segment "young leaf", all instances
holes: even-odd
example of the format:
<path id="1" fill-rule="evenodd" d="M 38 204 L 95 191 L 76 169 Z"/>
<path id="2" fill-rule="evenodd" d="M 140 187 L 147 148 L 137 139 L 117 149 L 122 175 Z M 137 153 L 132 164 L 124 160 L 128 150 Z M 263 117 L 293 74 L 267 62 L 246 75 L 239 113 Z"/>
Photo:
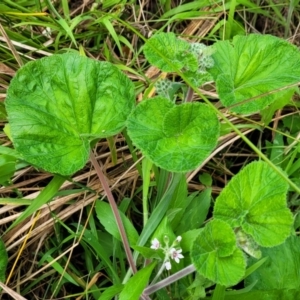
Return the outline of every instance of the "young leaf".
<path id="1" fill-rule="evenodd" d="M 184 40 L 178 39 L 174 33 L 158 33 L 150 38 L 146 43 L 143 50 L 146 57 L 149 62 L 153 65 L 157 67 L 161 70 L 165 72 L 175 72 L 180 70 L 184 67 L 192 71 L 196 71 L 198 67 L 198 63 L 197 58 L 194 54 L 190 52 L 190 44 Z"/>
<path id="2" fill-rule="evenodd" d="M 134 105 L 134 87 L 131 81 L 114 66 L 106 62 L 100 62 L 72 53 L 68 53 L 61 55 L 55 55 L 29 63 L 19 70 L 11 82 L 5 103 L 11 128 L 12 139 L 16 150 L 23 155 L 24 160 L 53 173 L 68 175 L 82 168 L 85 164 L 89 156 L 90 144 L 92 140 L 113 135 L 122 130 L 126 120 Z"/>
<path id="3" fill-rule="evenodd" d="M 191 257 L 197 271 L 205 277 L 221 285 L 228 286 L 236 284 L 241 280 L 245 273 L 246 264 L 244 256 L 241 250 L 237 248 L 235 235 L 231 227 L 225 222 L 218 220 L 214 220 L 209 222 L 204 229 L 195 240 L 191 249 Z"/>
<path id="4" fill-rule="evenodd" d="M 192 170 L 202 163 L 216 146 L 219 133 L 219 121 L 214 111 L 206 105 L 201 103 L 187 103 L 180 105 L 175 105 L 168 100 L 162 97 L 156 97 L 149 100 L 145 100 L 140 103 L 129 117 L 127 123 L 128 133 L 135 145 L 142 150 L 143 154 L 151 160 L 157 165 L 169 171 L 178 172 L 184 172 Z"/>
<path id="5" fill-rule="evenodd" d="M 149 280 L 151 274 L 156 264 L 157 263 L 151 263 L 151 264 L 145 267 L 139 271 L 131 278 L 129 280 L 120 294 L 119 300 L 128 300 L 128 299 L 132 300 L 136 300 L 140 299 L 140 297 Z"/>
<path id="6" fill-rule="evenodd" d="M 2 240 L 0 238 L 0 282 L 4 282 L 5 281 L 5 277 L 8 260 L 8 257 L 5 246 Z M 1 287 L 0 290 L 1 292 Z"/>
<path id="7" fill-rule="evenodd" d="M 288 188 L 287 183 L 270 167 L 265 163 L 260 161 L 251 163 L 236 175 L 223 190 L 216 200 L 214 211 L 214 218 L 223 220 L 230 224 L 234 228 L 241 227 L 243 231 L 253 237 L 254 241 L 258 244 L 265 247 L 271 247 L 283 243 L 286 238 L 290 235 L 293 222 L 293 217 L 286 204 L 286 195 Z"/>
<path id="8" fill-rule="evenodd" d="M 263 109 L 285 94 L 287 90 L 274 93 L 268 93 L 277 89 L 282 88 L 300 81 L 300 53 L 297 48 L 288 42 L 273 36 L 252 34 L 248 36 L 238 36 L 234 37 L 232 43 L 229 40 L 217 42 L 214 46 L 215 52 L 212 56 L 215 62 L 214 67 L 208 70 L 213 76 L 216 83 L 218 93 L 221 101 L 225 107 L 240 103 L 251 98 L 256 98 L 246 103 L 241 104 L 231 109 L 232 111 L 245 114 L 255 112 Z"/>

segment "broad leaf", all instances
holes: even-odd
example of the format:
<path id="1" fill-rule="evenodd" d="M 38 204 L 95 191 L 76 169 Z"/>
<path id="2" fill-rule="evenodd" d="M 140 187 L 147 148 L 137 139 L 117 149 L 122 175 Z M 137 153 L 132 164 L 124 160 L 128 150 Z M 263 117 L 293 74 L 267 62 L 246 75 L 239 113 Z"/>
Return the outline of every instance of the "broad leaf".
<path id="1" fill-rule="evenodd" d="M 112 299 L 123 290 L 124 286 L 123 284 L 117 284 L 119 285 L 114 285 L 104 289 L 104 292 L 103 292 L 98 300 L 110 300 Z"/>
<path id="2" fill-rule="evenodd" d="M 120 294 L 119 300 L 139 300 L 142 293 L 144 289 L 147 285 L 152 272 L 156 264 L 157 263 L 151 263 L 151 264 L 147 266 L 140 270 L 129 279 L 124 288 Z"/>
<path id="3" fill-rule="evenodd" d="M 143 154 L 151 160 L 157 165 L 169 171 L 178 172 L 184 172 L 192 170 L 201 164 L 209 155 L 216 145 L 219 134 L 219 122 L 214 111 L 206 105 L 201 103 L 187 103 L 180 105 L 175 105 L 170 101 L 162 97 L 156 97 L 149 100 L 145 100 L 140 103 L 129 117 L 127 125 L 128 129 L 128 133 L 135 145 L 142 150 Z"/>
<path id="4" fill-rule="evenodd" d="M 157 67 L 161 70 L 165 72 L 173 72 L 180 71 L 184 67 L 192 71 L 196 71 L 198 67 L 198 62 L 196 56 L 190 52 L 190 44 L 184 40 L 178 39 L 174 33 L 158 33 L 150 38 L 146 43 L 143 50 L 146 57 L 149 62 L 153 65 Z"/>
<path id="5" fill-rule="evenodd" d="M 263 248 L 262 251 L 263 256 L 268 257 L 268 260 L 259 268 L 248 277 L 246 279 L 247 286 L 256 280 L 257 282 L 253 289 L 262 290 L 273 290 L 296 289 L 300 291 L 300 284 L 299 280 L 300 276 L 300 237 L 292 236 L 286 240 L 286 242 L 276 247 L 270 248 Z M 250 264 L 255 262 L 255 260 L 251 258 Z"/>
<path id="6" fill-rule="evenodd" d="M 100 222 L 111 235 L 117 239 L 121 241 L 121 238 L 118 227 L 115 220 L 112 210 L 109 204 L 105 202 L 101 201 L 97 201 L 96 206 L 96 210 L 97 216 Z M 119 211 L 120 216 L 126 232 L 129 242 L 130 245 L 136 245 L 138 240 L 139 236 L 131 221 L 126 217 L 123 212 Z"/>
<path id="7" fill-rule="evenodd" d="M 5 246 L 2 240 L 0 238 L 0 282 L 4 282 L 5 281 L 5 277 L 8 260 L 8 257 Z M 1 287 L 0 289 L 1 291 Z"/>
<path id="8" fill-rule="evenodd" d="M 134 105 L 134 87 L 131 81 L 114 66 L 106 62 L 100 62 L 71 53 L 60 55 L 55 55 L 29 63 L 19 70 L 11 82 L 5 103 L 11 128 L 12 139 L 16 150 L 21 153 L 24 159 L 32 164 L 51 172 L 69 175 L 82 168 L 88 159 L 91 141 L 116 134 L 123 129 L 126 120 Z"/>
<path id="9" fill-rule="evenodd" d="M 13 175 L 16 169 L 16 158 L 11 156 L 5 155 L 0 155 L 0 184 L 3 185 L 7 184 L 10 179 Z"/>
<path id="10" fill-rule="evenodd" d="M 225 107 L 241 103 L 230 110 L 244 114 L 255 112 L 263 109 L 285 94 L 287 90 L 279 92 L 271 93 L 274 90 L 287 87 L 300 81 L 300 53 L 297 47 L 293 46 L 288 42 L 273 36 L 252 34 L 248 36 L 235 36 L 232 42 L 228 41 L 221 41 L 216 43 L 214 47 L 216 51 L 212 56 L 215 62 L 214 68 L 208 69 L 216 81 L 217 91 L 221 101 Z M 242 102 L 251 98 L 256 98 L 244 103 Z"/>
<path id="11" fill-rule="evenodd" d="M 191 251 L 191 258 L 198 272 L 205 277 L 221 285 L 229 286 L 236 284 L 241 280 L 245 273 L 246 264 L 244 256 L 241 250 L 237 248 L 235 236 L 234 232 L 228 224 L 219 220 L 214 220 L 209 222 L 204 229 L 194 241 Z"/>
<path id="12" fill-rule="evenodd" d="M 214 217 L 227 222 L 234 228 L 241 227 L 243 231 L 251 236 L 257 244 L 267 247 L 275 246 L 281 243 L 290 235 L 293 222 L 293 217 L 286 204 L 286 195 L 288 188 L 287 183 L 268 165 L 263 162 L 253 162 L 248 165 L 234 177 L 223 190 L 216 200 L 214 211 Z"/>
<path id="13" fill-rule="evenodd" d="M 182 234 L 187 231 L 193 229 L 200 228 L 203 223 L 206 219 L 207 215 L 209 211 L 211 200 L 211 194 L 212 190 L 211 188 L 207 188 L 194 198 L 187 207 L 182 217 L 180 225 L 177 230 L 176 234 Z"/>

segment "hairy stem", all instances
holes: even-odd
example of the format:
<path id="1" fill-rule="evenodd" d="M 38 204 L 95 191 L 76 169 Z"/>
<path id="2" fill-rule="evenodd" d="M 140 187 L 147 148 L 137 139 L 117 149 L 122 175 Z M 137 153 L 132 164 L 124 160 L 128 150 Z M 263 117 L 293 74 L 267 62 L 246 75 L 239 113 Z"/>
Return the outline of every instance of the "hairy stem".
<path id="1" fill-rule="evenodd" d="M 128 262 L 131 268 L 133 273 L 136 273 L 137 271 L 132 254 L 124 227 L 119 213 L 118 208 L 115 201 L 108 184 L 104 175 L 99 165 L 93 152 L 91 150 L 90 155 L 90 160 L 95 170 L 103 188 L 104 192 L 105 192 L 107 197 L 116 221 L 117 225 L 123 244 L 126 254 Z"/>

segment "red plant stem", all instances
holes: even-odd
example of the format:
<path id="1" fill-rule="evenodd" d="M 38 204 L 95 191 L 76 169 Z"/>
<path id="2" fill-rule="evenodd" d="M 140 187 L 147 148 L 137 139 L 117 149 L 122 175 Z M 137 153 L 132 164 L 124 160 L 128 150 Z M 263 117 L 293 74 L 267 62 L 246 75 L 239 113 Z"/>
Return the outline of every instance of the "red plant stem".
<path id="1" fill-rule="evenodd" d="M 98 163 L 94 154 L 91 149 L 90 154 L 90 160 L 95 170 L 103 188 L 104 192 L 105 192 L 115 218 L 117 225 L 123 244 L 126 254 L 128 262 L 131 268 L 133 273 L 136 273 L 137 271 L 132 254 L 124 227 L 119 213 L 118 208 L 115 201 L 108 184 L 104 175 Z"/>

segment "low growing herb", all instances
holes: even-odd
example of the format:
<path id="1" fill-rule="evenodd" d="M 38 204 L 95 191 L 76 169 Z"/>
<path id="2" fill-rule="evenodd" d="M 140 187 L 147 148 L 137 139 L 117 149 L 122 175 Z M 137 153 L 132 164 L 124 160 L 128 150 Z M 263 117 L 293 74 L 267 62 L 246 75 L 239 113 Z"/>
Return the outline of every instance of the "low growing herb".
<path id="1" fill-rule="evenodd" d="M 220 134 L 220 118 L 226 118 L 203 96 L 201 101 L 192 102 L 193 89 L 214 79 L 221 103 L 231 112 L 245 114 L 261 111 L 276 101 L 287 92 L 292 93 L 300 79 L 300 55 L 298 49 L 287 42 L 271 36 L 252 35 L 235 37 L 232 42 L 220 41 L 209 47 L 203 44 L 191 43 L 178 38 L 172 33 L 158 33 L 148 40 L 144 47 L 144 53 L 149 62 L 165 72 L 175 72 L 189 84 L 168 81 L 157 83 L 159 95 L 150 99 L 145 99 L 135 107 L 134 85 L 118 68 L 109 63 L 92 60 L 74 53 L 55 55 L 29 63 L 19 70 L 11 82 L 5 102 L 13 144 L 20 158 L 34 166 L 55 174 L 68 176 L 83 168 L 90 158 L 110 202 L 110 207 L 101 201 L 96 204 L 96 212 L 101 224 L 115 239 L 123 242 L 130 268 L 123 281 L 124 286 L 118 282 L 101 295 L 100 300 L 120 294 L 120 299 L 149 299 L 150 294 L 175 281 L 181 280 L 181 285 L 188 286 L 183 277 L 197 270 L 198 274 L 189 289 L 195 289 L 195 281 L 203 284 L 196 293 L 203 295 L 205 287 L 217 283 L 216 295 L 225 295 L 225 288 L 239 283 L 265 261 L 255 262 L 253 269 L 247 268 L 248 256 L 258 259 L 266 247 L 280 247 L 291 234 L 293 217 L 286 204 L 286 196 L 289 188 L 287 177 L 268 162 L 258 161 L 250 163 L 234 176 L 216 199 L 213 211 L 213 220 L 203 224 L 207 218 L 211 201 L 211 186 L 207 187 L 201 194 L 188 195 L 185 173 L 199 167 L 209 156 L 217 145 Z M 120 132 L 126 125 L 129 139 L 146 158 L 142 173 L 145 181 L 143 210 L 144 218 L 143 231 L 139 233 L 124 213 L 119 212 L 110 190 L 99 165 L 91 150 L 93 145 L 101 138 L 108 138 Z M 160 196 L 149 218 L 147 201 L 151 171 L 165 183 L 163 187 L 157 184 Z M 160 261 L 150 263 L 143 270 L 143 264 L 136 264 L 139 253 L 148 259 Z M 161 275 L 165 269 L 175 273 L 160 283 Z M 107 255 L 102 257 L 110 267 L 110 272 L 115 273 Z M 55 177 L 55 182 L 60 186 L 65 178 Z M 209 185 L 213 184 L 209 178 L 201 177 Z M 93 248 L 101 247 L 100 243 L 93 241 Z M 199 211 L 196 200 L 204 210 Z M 37 210 L 43 204 L 34 204 Z M 130 247 L 136 251 L 132 256 Z M 179 192 L 182 200 L 175 196 Z M 87 231 L 84 237 L 92 235 Z M 180 227 L 181 220 L 186 222 Z M 178 98 L 180 92 L 185 95 Z"/>

